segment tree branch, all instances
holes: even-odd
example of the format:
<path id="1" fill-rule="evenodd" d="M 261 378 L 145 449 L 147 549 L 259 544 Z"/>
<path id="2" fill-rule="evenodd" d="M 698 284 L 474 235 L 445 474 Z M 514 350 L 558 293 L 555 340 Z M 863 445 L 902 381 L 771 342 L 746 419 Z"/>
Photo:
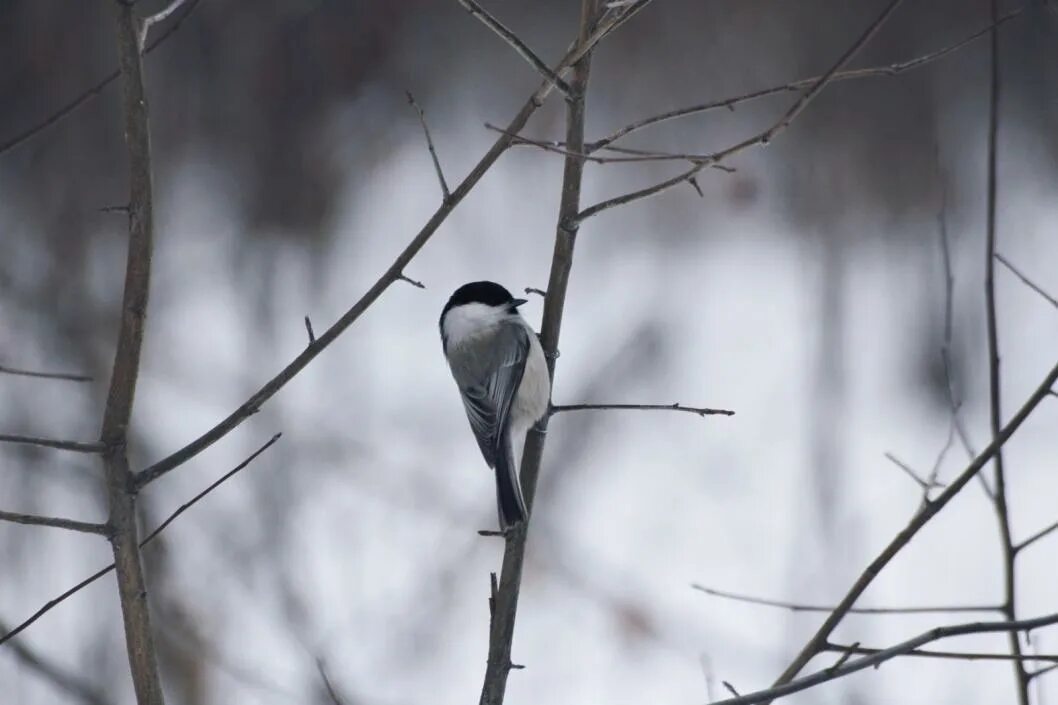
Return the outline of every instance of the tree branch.
<path id="1" fill-rule="evenodd" d="M 965 605 L 963 606 L 925 606 L 903 607 L 852 607 L 845 611 L 851 614 L 868 614 L 872 615 L 893 614 L 959 613 L 982 612 L 993 612 L 1000 611 L 1001 607 L 997 605 Z M 833 612 L 837 607 L 788 602 L 724 591 L 693 583 L 692 588 L 713 596 L 745 603 L 785 609 L 795 612 Z"/>
<path id="2" fill-rule="evenodd" d="M 900 469 L 918 485 L 923 492 L 924 501 L 928 499 L 928 493 L 930 489 L 942 486 L 942 484 L 933 479 L 928 481 L 923 479 L 908 465 L 889 452 L 885 452 L 884 457 Z"/>
<path id="3" fill-rule="evenodd" d="M 139 547 L 143 548 L 149 543 L 180 515 L 189 509 L 222 484 L 247 466 L 266 450 L 279 440 L 282 435 L 277 433 L 267 442 L 234 468 L 182 505 L 152 531 L 140 542 Z M 114 570 L 115 564 L 111 563 L 46 603 L 32 615 L 15 627 L 0 635 L 0 646 L 9 641 L 30 626 L 45 614 L 76 593 Z"/>
<path id="4" fill-rule="evenodd" d="M 990 428 L 993 439 L 999 435 L 1002 422 L 1000 359 L 994 278 L 996 256 L 997 163 L 998 113 L 1000 92 L 998 31 L 993 27 L 990 39 L 991 60 L 990 71 L 989 123 L 987 139 L 987 174 L 985 292 L 987 339 L 989 366 L 989 396 Z M 998 523 L 1003 561 L 1004 591 L 1003 613 L 1010 622 L 1017 618 L 1016 599 L 1016 551 L 1013 543 L 1006 490 L 1006 478 L 1003 453 L 1000 446 L 993 457 L 995 476 L 994 506 Z M 1028 674 L 1021 659 L 1022 651 L 1018 633 L 1010 632 L 1008 636 L 1010 652 L 1015 658 L 1013 665 L 1016 679 L 1019 705 L 1030 705 Z M 998 18 L 998 0 L 990 0 L 991 18 L 994 26 Z"/>
<path id="5" fill-rule="evenodd" d="M 1001 254 L 997 252 L 993 256 L 1027 286 L 1038 294 L 1054 307 L 1058 308 L 1058 300 L 1032 281 L 1021 272 Z"/>
<path id="6" fill-rule="evenodd" d="M 1015 546 L 1015 551 L 1020 552 L 1037 541 L 1044 538 L 1058 529 L 1058 521 L 1052 524 L 1039 531 Z"/>
<path id="7" fill-rule="evenodd" d="M 652 410 L 681 411 L 696 414 L 702 417 L 709 415 L 717 415 L 732 416 L 736 412 L 725 409 L 703 408 L 684 406 L 678 403 L 671 404 L 652 405 L 642 404 L 584 404 L 562 405 L 551 405 L 549 415 L 563 412 L 589 410 Z"/>
<path id="8" fill-rule="evenodd" d="M 0 520 L 27 525 L 33 525 L 60 528 L 80 532 L 104 535 L 108 534 L 109 528 L 106 524 L 84 522 L 67 519 L 0 511 Z"/>
<path id="9" fill-rule="evenodd" d="M 143 46 L 151 28 L 155 24 L 163 22 L 184 4 L 187 0 L 172 0 L 167 6 L 153 15 L 148 16 L 143 19 L 141 24 L 140 41 L 140 45 Z"/>
<path id="10" fill-rule="evenodd" d="M 904 655 L 922 645 L 945 638 L 964 635 L 1001 632 L 1012 633 L 1034 629 L 1058 623 L 1058 613 L 1020 621 L 978 622 L 933 628 L 911 639 L 863 657 L 849 660 L 842 665 L 825 669 L 799 679 L 793 680 L 759 691 L 717 702 L 712 705 L 749 705 L 768 702 L 851 674 L 870 667 L 875 667 L 895 657 Z"/>
<path id="11" fill-rule="evenodd" d="M 451 196 L 448 185 L 445 179 L 428 127 L 423 110 L 418 104 L 410 91 L 405 91 L 409 103 L 415 110 L 419 118 L 427 143 L 428 148 L 442 192 L 443 200 L 447 201 Z M 419 288 L 423 288 L 420 283 Z"/>
<path id="12" fill-rule="evenodd" d="M 61 440 L 35 437 L 13 434 L 0 434 L 0 442 L 30 445 L 83 453 L 102 453 L 106 447 L 100 442 L 88 442 Z"/>
<path id="13" fill-rule="evenodd" d="M 1058 655 L 1027 654 L 1019 657 L 1008 653 L 997 653 L 963 652 L 913 649 L 898 655 L 906 656 L 975 661 L 979 660 L 1008 661 L 1016 660 L 1029 661 L 1058 662 Z M 871 655 L 879 653 L 884 649 L 864 647 L 858 644 L 846 645 L 828 643 L 825 650 L 850 655 Z"/>
<path id="14" fill-rule="evenodd" d="M 509 29 L 474 0 L 458 0 L 459 4 L 470 14 L 481 22 L 510 46 L 540 74 L 543 78 L 551 83 L 568 99 L 570 95 L 570 88 L 562 78 L 554 72 L 521 40 Z"/>
<path id="15" fill-rule="evenodd" d="M 52 126 L 62 121 L 91 99 L 97 96 L 108 86 L 119 78 L 121 69 L 116 69 L 99 82 L 84 91 L 48 117 L 5 141 L 0 144 L 0 156 L 23 143 L 28 141 Z M 185 20 L 190 16 L 201 0 L 189 0 L 186 11 L 162 34 L 145 48 L 143 53 L 147 54 L 151 52 L 176 32 Z M 79 379 L 75 381 L 90 381 L 87 379 Z"/>
<path id="16" fill-rule="evenodd" d="M 449 215 L 511 144 L 512 138 L 503 133 L 459 185 L 452 191 L 450 199 L 443 203 L 392 264 L 360 299 L 299 355 L 231 414 L 192 442 L 143 470 L 135 479 L 138 490 L 189 460 L 229 433 L 258 411 L 262 405 L 284 386 L 362 315 L 393 282 L 404 279 L 403 269 L 418 253 Z M 626 14 L 618 14 L 600 22 L 584 45 L 579 45 L 567 54 L 554 71 L 560 76 L 574 63 L 591 50 L 603 36 L 626 20 Z M 554 88 L 552 83 L 544 81 L 528 99 L 506 129 L 506 133 L 517 134 Z M 650 0 L 638 0 L 633 7 L 637 11 Z"/>
<path id="17" fill-rule="evenodd" d="M 574 153 L 564 147 L 565 143 L 560 141 L 548 141 L 535 139 L 520 135 L 512 135 L 515 145 L 522 145 L 536 147 L 543 150 L 564 156 L 575 156 L 590 162 L 600 164 L 653 162 L 662 161 L 687 161 L 693 163 L 709 158 L 711 155 L 684 153 L 677 153 L 608 146 L 601 150 L 620 154 L 627 156 L 607 157 L 594 156 L 591 152 Z M 486 122 L 485 126 L 487 130 L 503 133 L 503 129 Z M 732 168 L 721 165 L 714 164 L 710 167 L 727 172 L 734 172 Z"/>
<path id="18" fill-rule="evenodd" d="M 632 133 L 650 126 L 679 118 L 720 109 L 733 110 L 736 105 L 760 98 L 781 93 L 797 91 L 812 86 L 822 77 L 813 77 L 754 91 L 741 95 L 680 108 L 633 122 L 586 146 L 587 153 L 593 153 Z M 947 47 L 907 61 L 883 66 L 837 72 L 830 78 L 831 82 L 882 76 L 894 76 L 923 66 L 948 55 L 975 41 L 997 27 L 1022 13 L 1025 8 L 1019 8 L 1002 17 L 995 25 L 990 25 Z"/>
<path id="19" fill-rule="evenodd" d="M 492 601 L 487 665 L 479 703 L 483 705 L 502 705 L 509 673 L 512 667 L 511 653 L 528 529 L 530 522 L 548 421 L 546 415 L 527 436 L 522 459 L 520 476 L 529 517 L 507 533 L 499 586 Z M 578 227 L 572 221 L 579 207 L 584 160 L 577 156 L 566 156 L 550 278 L 546 295 L 540 337 L 546 356 L 550 375 L 553 380 L 562 317 Z M 567 102 L 566 141 L 574 154 L 583 152 L 585 100 L 590 70 L 590 52 L 586 50 L 574 68 L 570 86 L 570 98 Z M 582 0 L 577 46 L 587 47 L 597 9 L 596 0 Z M 520 131 L 508 129 L 511 134 Z"/>
<path id="20" fill-rule="evenodd" d="M 886 566 L 934 516 L 938 514 L 993 457 L 1049 393 L 1050 388 L 1058 378 L 1058 362 L 1038 387 L 990 444 L 931 502 L 922 506 L 914 515 L 909 522 L 874 559 L 860 575 L 846 594 L 773 685 L 780 687 L 791 682 L 810 660 L 822 650 L 832 632 L 867 588 Z"/>
<path id="21" fill-rule="evenodd" d="M 822 91 L 834 76 L 874 35 L 903 0 L 892 0 L 889 4 L 867 29 L 827 72 L 817 79 L 787 110 L 772 126 L 755 136 L 708 156 L 683 173 L 654 185 L 597 203 L 581 212 L 573 219 L 579 223 L 603 211 L 655 195 L 683 182 L 688 182 L 703 169 L 750 147 L 767 144 L 790 125 Z"/>
<path id="22" fill-rule="evenodd" d="M 7 374 L 15 376 L 22 376 L 47 379 L 60 380 L 79 382 L 88 382 L 92 381 L 92 377 L 87 375 L 68 373 L 55 373 L 34 371 L 9 367 L 7 366 L 0 366 L 0 374 Z"/>
<path id="23" fill-rule="evenodd" d="M 139 21 L 132 5 L 121 0 L 113 0 L 121 81 L 125 140 L 128 148 L 129 178 L 128 250 L 120 326 L 100 440 L 107 447 L 103 455 L 109 512 L 110 537 L 115 561 L 129 663 L 138 705 L 164 705 L 164 700 L 151 628 L 146 586 L 139 549 L 134 476 L 129 466 L 126 444 L 138 377 L 148 300 L 153 242 L 153 194 L 148 106 L 144 84 Z"/>

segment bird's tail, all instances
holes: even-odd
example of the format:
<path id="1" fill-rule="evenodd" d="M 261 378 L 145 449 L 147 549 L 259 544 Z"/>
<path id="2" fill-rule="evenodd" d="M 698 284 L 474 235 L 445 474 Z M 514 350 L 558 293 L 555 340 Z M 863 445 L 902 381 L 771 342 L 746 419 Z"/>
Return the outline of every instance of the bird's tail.
<path id="1" fill-rule="evenodd" d="M 524 521 L 528 515 L 518 474 L 518 468 L 509 433 L 503 433 L 504 441 L 502 451 L 498 456 L 495 470 L 496 478 L 498 511 L 500 528 L 504 531 Z"/>

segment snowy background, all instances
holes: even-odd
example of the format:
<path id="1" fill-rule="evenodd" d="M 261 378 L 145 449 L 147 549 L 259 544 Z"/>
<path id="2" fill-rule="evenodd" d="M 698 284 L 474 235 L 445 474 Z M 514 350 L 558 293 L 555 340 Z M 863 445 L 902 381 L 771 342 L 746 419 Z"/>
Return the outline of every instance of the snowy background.
<path id="1" fill-rule="evenodd" d="M 823 605 L 833 603 L 918 507 L 920 488 L 883 456 L 887 451 L 926 474 L 947 442 L 951 420 L 940 352 L 944 339 L 944 270 L 937 219 L 944 191 L 953 264 L 953 381 L 974 448 L 989 443 L 983 283 L 988 39 L 913 73 L 834 85 L 769 148 L 744 153 L 699 178 L 704 198 L 683 187 L 587 221 L 577 243 L 554 389 L 554 402 L 674 403 L 735 409 L 733 418 L 642 411 L 563 414 L 552 420 L 534 515 L 513 654 L 507 703 L 704 703 L 724 679 L 744 692 L 769 685 L 823 618 L 718 599 L 690 585 Z M 317 658 L 349 704 L 471 703 L 479 694 L 488 641 L 488 573 L 499 569 L 502 545 L 475 532 L 495 525 L 494 493 L 441 354 L 436 319 L 451 290 L 469 279 L 493 278 L 514 291 L 547 285 L 562 169 L 561 157 L 522 146 L 505 154 L 406 270 L 425 290 L 398 283 L 251 421 L 143 493 L 144 525 L 152 526 L 280 430 L 281 442 L 173 524 L 145 553 L 164 679 L 171 703 L 326 703 Z M 304 348 L 306 313 L 321 332 L 367 289 L 438 206 L 440 193 L 406 89 L 423 105 L 449 181 L 459 181 L 495 138 L 482 123 L 505 123 L 538 82 L 531 69 L 454 2 L 206 1 L 148 61 L 158 204 L 151 305 L 134 421 L 133 463 L 141 468 L 185 444 L 227 415 Z M 98 211 L 125 198 L 125 161 L 114 87 L 62 124 L 0 157 L 0 364 L 92 373 L 90 385 L 0 376 L 2 431 L 87 440 L 97 437 L 116 330 L 125 252 L 123 217 Z M 881 9 L 881 3 L 658 0 L 597 52 L 588 102 L 588 139 L 654 113 L 824 72 Z M 998 250 L 1044 288 L 1058 295 L 1058 41 L 1058 14 L 1034 6 L 1001 29 L 1003 60 Z M 18 132 L 106 73 L 115 61 L 107 3 L 15 0 L 0 10 L 0 140 Z M 982 490 L 969 486 L 878 578 L 862 605 L 998 604 L 1002 597 L 997 521 Z M 62 604 L 18 638 L 36 653 L 90 684 L 104 703 L 132 702 L 116 589 L 110 576 Z M 788 700 L 795 703 L 995 703 L 1015 700 L 1010 664 L 901 659 Z M 91 536 L 0 524 L 0 623 L 10 626 L 111 559 L 108 545 Z M 98 521 L 105 517 L 100 465 L 93 457 L 0 446 L 0 508 Z M 1011 416 L 1056 361 L 1058 311 L 1000 267 L 997 272 L 1004 415 Z M 1030 418 L 1006 449 L 1015 540 L 1058 519 L 1058 403 L 1050 400 Z M 903 6 L 856 62 L 857 67 L 903 61 L 952 44 L 987 25 L 987 2 L 936 1 Z M 720 149 L 769 125 L 794 98 L 790 93 L 638 133 L 629 146 L 696 151 Z M 577 3 L 500 0 L 488 5 L 548 61 L 559 56 L 573 34 Z M 1058 535 L 1037 543 L 1018 560 L 1019 617 L 1054 612 Z M 983 615 L 848 616 L 836 640 L 884 646 L 934 626 Z M 85 702 L 58 689 L 6 645 L 0 651 L 4 703 Z M 584 205 L 665 178 L 672 165 L 588 166 Z M 524 131 L 535 138 L 561 138 L 562 102 L 553 98 Z M 1004 635 L 948 641 L 943 648 L 1005 652 Z M 957 442 L 946 455 L 940 478 L 952 478 L 968 461 Z M 1058 653 L 1058 630 L 1034 632 L 1032 650 Z M 1033 682 L 1040 703 L 1058 696 L 1050 675 Z M 525 313 L 538 325 L 542 302 L 534 296 Z"/>

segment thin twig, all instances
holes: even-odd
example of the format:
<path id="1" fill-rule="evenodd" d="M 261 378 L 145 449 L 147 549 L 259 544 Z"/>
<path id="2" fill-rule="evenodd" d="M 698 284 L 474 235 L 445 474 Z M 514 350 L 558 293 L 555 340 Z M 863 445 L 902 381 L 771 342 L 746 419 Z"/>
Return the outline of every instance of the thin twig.
<path id="1" fill-rule="evenodd" d="M 1058 308 L 1058 300 L 1032 281 L 1020 271 L 1000 253 L 996 252 L 993 256 L 1026 285 L 1031 289 L 1037 293 L 1053 306 Z"/>
<path id="2" fill-rule="evenodd" d="M 870 563 L 859 576 L 849 590 L 773 685 L 780 687 L 791 682 L 810 660 L 818 655 L 833 631 L 868 587 L 890 562 L 915 536 L 928 522 L 940 512 L 993 457 L 1042 401 L 1058 378 L 1057 362 L 1038 387 L 990 444 L 931 502 L 923 506 L 914 515 L 909 522 Z"/>
<path id="3" fill-rule="evenodd" d="M 481 22 L 510 46 L 524 59 L 546 80 L 552 83 L 560 93 L 569 98 L 570 88 L 562 78 L 553 71 L 520 39 L 509 29 L 476 2 L 472 0 L 458 0 L 461 6 L 470 14 Z"/>
<path id="4" fill-rule="evenodd" d="M 96 454 L 105 451 L 105 446 L 99 442 L 85 442 L 43 438 L 12 434 L 0 434 L 0 442 L 19 444 L 32 445 L 75 452 Z"/>
<path id="5" fill-rule="evenodd" d="M 731 110 L 738 104 L 771 95 L 802 90 L 819 81 L 820 77 L 813 77 L 754 91 L 741 95 L 680 108 L 633 122 L 596 141 L 585 146 L 590 154 L 608 146 L 631 133 L 653 125 L 683 117 L 721 109 Z M 911 60 L 883 66 L 837 72 L 830 78 L 831 82 L 882 76 L 894 76 L 930 63 L 962 48 L 988 33 L 994 26 L 989 25 L 954 44 Z M 1022 13 L 1025 8 L 1019 8 L 1002 17 L 995 26 L 999 26 Z"/>
<path id="6" fill-rule="evenodd" d="M 837 72 L 863 48 L 900 4 L 904 0 L 892 0 L 883 11 L 827 72 L 813 82 L 810 86 L 773 125 L 751 138 L 707 156 L 683 173 L 651 186 L 600 202 L 581 211 L 574 220 L 579 223 L 603 211 L 655 195 L 691 179 L 703 169 L 747 148 L 766 145 L 791 124 L 823 90 Z"/>
<path id="7" fill-rule="evenodd" d="M 1015 552 L 1019 552 L 1025 549 L 1034 543 L 1044 538 L 1057 530 L 1058 530 L 1058 522 L 1055 522 L 1032 535 L 1015 546 Z"/>
<path id="8" fill-rule="evenodd" d="M 415 110 L 417 114 L 425 136 L 429 152 L 442 192 L 443 200 L 446 201 L 452 196 L 443 173 L 435 147 L 426 121 L 424 112 L 415 99 L 413 95 L 410 91 L 405 91 L 409 103 Z"/>
<path id="9" fill-rule="evenodd" d="M 342 699 L 340 698 L 327 675 L 322 659 L 317 658 L 316 661 L 317 670 L 325 687 L 327 693 L 333 705 L 344 705 Z"/>
<path id="10" fill-rule="evenodd" d="M 1058 664 L 1055 664 L 1039 669 L 1029 674 L 1030 680 L 1043 675 L 1054 670 L 1058 669 Z"/>
<path id="11" fill-rule="evenodd" d="M 109 534 L 109 528 L 106 524 L 84 522 L 61 518 L 16 513 L 4 511 L 0 511 L 0 520 L 20 524 L 52 527 L 93 534 L 104 535 Z"/>
<path id="12" fill-rule="evenodd" d="M 304 322 L 310 346 L 316 342 L 315 335 L 309 315 L 304 315 Z"/>
<path id="13" fill-rule="evenodd" d="M 533 146 L 543 150 L 564 156 L 572 156 L 581 158 L 591 162 L 600 164 L 653 162 L 662 161 L 685 161 L 693 163 L 709 159 L 712 155 L 704 154 L 679 153 L 606 146 L 603 150 L 626 155 L 617 157 L 604 157 L 596 156 L 588 152 L 575 153 L 565 147 L 564 143 L 560 141 L 550 141 L 531 138 L 521 135 L 512 135 L 515 145 Z M 729 173 L 735 172 L 733 168 L 714 164 L 710 167 Z M 491 131 L 503 133 L 503 129 L 486 122 L 484 127 Z"/>
<path id="14" fill-rule="evenodd" d="M 943 484 L 935 481 L 928 481 L 923 479 L 908 465 L 889 452 L 885 452 L 884 457 L 900 469 L 906 474 L 923 490 L 925 495 L 930 489 L 943 486 Z"/>
<path id="15" fill-rule="evenodd" d="M 222 484 L 247 466 L 260 455 L 280 439 L 282 435 L 278 433 L 238 465 L 177 509 L 164 521 L 142 539 L 139 545 L 141 549 L 148 544 L 180 515 L 189 509 Z M 9 641 L 30 626 L 45 614 L 64 601 L 84 588 L 111 572 L 116 566 L 111 563 L 46 603 L 32 615 L 15 627 L 0 635 L 0 646 Z"/>
<path id="16" fill-rule="evenodd" d="M 836 662 L 828 670 L 834 671 L 843 665 L 854 655 L 855 651 L 854 651 L 860 644 L 860 642 L 854 642 L 850 647 L 841 654 Z"/>
<path id="17" fill-rule="evenodd" d="M 853 607 L 848 609 L 846 613 L 875 615 L 892 614 L 958 613 L 989 612 L 1001 611 L 999 605 L 947 605 L 943 606 L 881 607 Z M 789 602 L 719 590 L 694 583 L 692 588 L 713 596 L 745 603 L 785 609 L 795 612 L 832 612 L 837 608 L 833 605 L 828 606 Z"/>
<path id="18" fill-rule="evenodd" d="M 730 682 L 726 680 L 721 680 L 722 684 L 726 690 L 734 696 L 739 697 L 739 693 L 736 689 Z"/>
<path id="19" fill-rule="evenodd" d="M 141 48 L 145 43 L 152 25 L 163 22 L 184 4 L 187 0 L 171 0 L 170 4 L 155 14 L 142 19 L 139 40 Z"/>
<path id="20" fill-rule="evenodd" d="M 767 689 L 720 701 L 712 705 L 749 705 L 768 702 L 846 676 L 864 669 L 877 666 L 893 658 L 904 655 L 924 644 L 954 636 L 1000 632 L 1013 633 L 1058 624 L 1058 613 L 1017 621 L 979 622 L 933 628 L 913 638 L 872 654 L 850 660 L 838 668 L 827 668 L 801 678 L 793 679 Z"/>
<path id="21" fill-rule="evenodd" d="M 398 275 L 398 280 L 402 281 L 420 289 L 426 289 L 425 285 L 420 281 L 412 279 L 407 276 L 403 274 Z"/>
<path id="22" fill-rule="evenodd" d="M 1016 660 L 1027 661 L 1058 662 L 1058 655 L 1029 654 L 1018 657 L 1008 653 L 963 652 L 914 649 L 898 655 L 906 656 L 977 661 L 977 660 L 1008 661 Z M 843 653 L 847 656 L 858 655 L 870 655 L 879 653 L 884 649 L 864 647 L 858 643 L 847 645 L 829 643 L 825 646 L 827 651 Z"/>
<path id="23" fill-rule="evenodd" d="M 732 416 L 736 412 L 726 409 L 704 408 L 684 406 L 678 403 L 671 404 L 588 404 L 552 405 L 549 411 L 551 415 L 562 412 L 590 410 L 648 410 L 679 411 L 691 413 L 703 417 L 710 415 L 717 415 Z"/>
<path id="24" fill-rule="evenodd" d="M 10 366 L 0 366 L 0 374 L 6 374 L 16 376 L 21 376 L 46 379 L 61 380 L 77 382 L 90 382 L 94 379 L 91 376 L 71 373 L 62 373 L 44 372 L 8 367 Z"/>
<path id="25" fill-rule="evenodd" d="M 0 156 L 23 143 L 28 141 L 48 128 L 62 121 L 91 99 L 97 96 L 108 86 L 119 78 L 120 70 L 116 69 L 104 78 L 72 99 L 62 107 L 43 120 L 17 134 L 0 144 Z M 148 54 L 174 34 L 199 4 L 201 0 L 189 0 L 186 11 L 162 34 L 144 49 L 143 53 Z"/>
<path id="26" fill-rule="evenodd" d="M 990 430 L 993 438 L 998 436 L 1002 422 L 1000 358 L 994 278 L 996 253 L 997 168 L 999 106 L 1000 94 L 998 30 L 993 26 L 990 38 L 990 78 L 989 117 L 987 139 L 987 159 L 985 295 L 989 385 Z M 994 470 L 994 506 L 997 519 L 1002 551 L 1004 586 L 1004 614 L 1009 621 L 1017 620 L 1016 593 L 1016 553 L 1012 535 L 1007 497 L 1004 455 L 1000 446 L 993 459 Z M 1010 652 L 1016 658 L 1013 663 L 1017 684 L 1018 705 L 1030 705 L 1028 674 L 1021 659 L 1022 650 L 1019 634 L 1011 631 L 1008 635 Z M 990 0 L 991 19 L 994 26 L 998 20 L 998 0 Z"/>
<path id="27" fill-rule="evenodd" d="M 401 279 L 404 269 L 430 239 L 450 214 L 511 144 L 511 138 L 502 134 L 459 185 L 452 191 L 451 198 L 440 206 L 389 267 L 357 302 L 300 354 L 226 418 L 185 446 L 141 471 L 136 477 L 136 487 L 141 488 L 191 459 L 236 428 L 253 415 L 274 395 L 357 320 L 393 283 Z M 586 43 L 574 47 L 559 63 L 554 72 L 560 76 L 592 49 L 610 29 L 623 23 L 626 18 L 623 14 L 600 21 Z M 506 128 L 507 133 L 517 134 L 554 88 L 552 83 L 544 81 L 528 99 Z M 633 9 L 640 9 L 650 0 L 638 0 Z"/>
<path id="28" fill-rule="evenodd" d="M 942 181 L 941 202 L 937 215 L 938 229 L 944 272 L 944 338 L 941 350 L 941 354 L 951 418 L 951 425 L 959 439 L 967 455 L 971 460 L 977 454 L 962 423 L 960 415 L 960 403 L 957 398 L 951 360 L 953 325 L 954 279 L 947 225 L 947 185 Z M 977 474 L 978 483 L 990 501 L 994 501 L 994 493 L 988 484 L 983 474 Z M 933 476 L 939 473 L 944 453 L 943 449 L 934 465 Z M 929 497 L 924 492 L 923 503 Z"/>

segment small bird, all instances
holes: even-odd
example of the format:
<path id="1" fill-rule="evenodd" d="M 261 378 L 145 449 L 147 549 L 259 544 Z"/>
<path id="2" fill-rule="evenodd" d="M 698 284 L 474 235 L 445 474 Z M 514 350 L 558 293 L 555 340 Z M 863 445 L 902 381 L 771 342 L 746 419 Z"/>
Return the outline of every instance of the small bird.
<path id="1" fill-rule="evenodd" d="M 463 285 L 454 292 L 444 307 L 439 322 L 443 350 L 460 393 L 470 425 L 487 465 L 495 470 L 500 529 L 505 531 L 525 520 L 527 516 L 518 470 L 527 432 L 548 410 L 550 399 L 550 375 L 538 336 L 517 310 L 526 299 L 515 299 L 507 289 L 491 281 L 478 281 Z"/>

